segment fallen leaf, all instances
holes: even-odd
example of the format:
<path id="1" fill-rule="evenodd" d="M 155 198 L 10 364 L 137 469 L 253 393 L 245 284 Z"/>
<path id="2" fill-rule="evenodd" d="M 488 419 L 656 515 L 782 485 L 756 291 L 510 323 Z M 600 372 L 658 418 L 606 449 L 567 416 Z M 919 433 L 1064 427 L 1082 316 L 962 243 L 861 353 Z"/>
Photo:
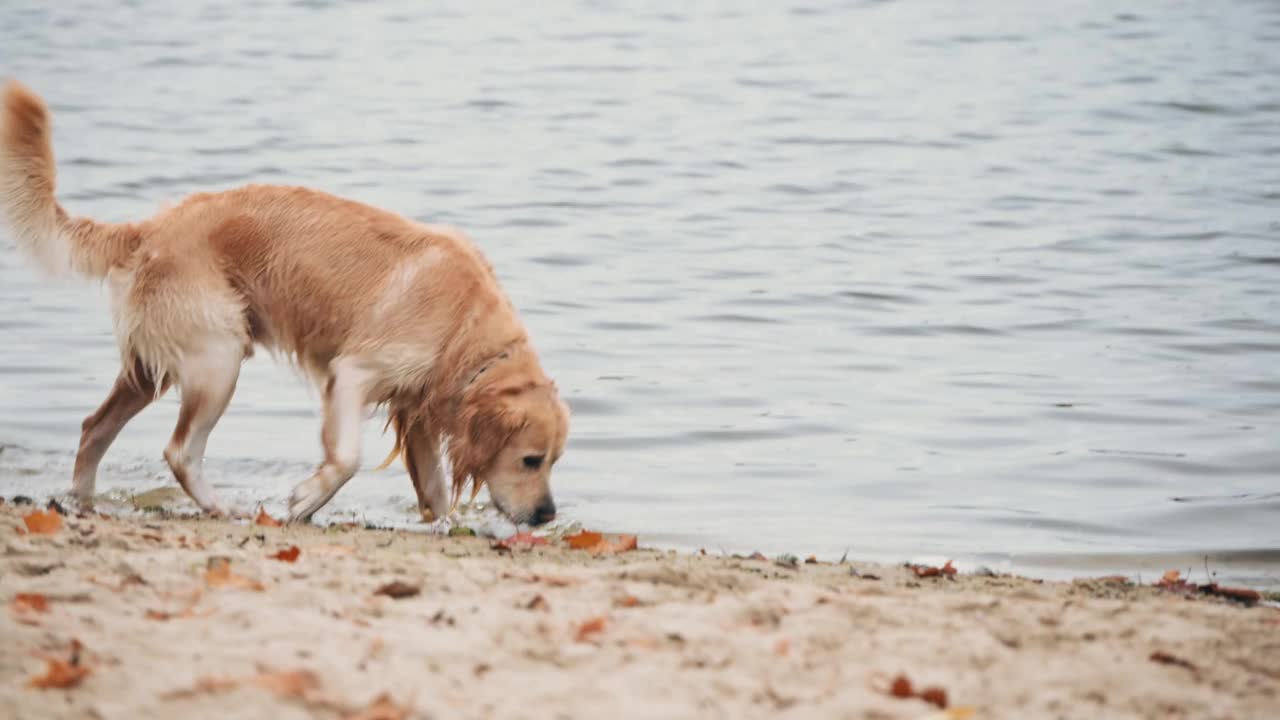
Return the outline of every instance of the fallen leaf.
<path id="1" fill-rule="evenodd" d="M 420 592 L 420 587 L 396 580 L 379 587 L 374 593 L 374 595 L 381 595 L 389 597 L 393 599 L 402 599 L 417 596 Z"/>
<path id="2" fill-rule="evenodd" d="M 519 532 L 507 538 L 494 542 L 490 548 L 502 551 L 510 551 L 521 548 L 526 549 L 530 549 L 535 546 L 541 546 L 549 544 L 546 538 L 541 537 L 528 532 Z"/>
<path id="3" fill-rule="evenodd" d="M 244 589 L 256 591 L 262 591 L 266 589 L 262 582 L 232 573 L 230 561 L 226 558 L 216 557 L 209 560 L 204 580 L 208 587 L 223 587 L 235 589 Z"/>
<path id="4" fill-rule="evenodd" d="M 932 704 L 942 710 L 947 708 L 948 700 L 946 691 L 940 687 L 932 686 L 917 692 L 905 674 L 898 674 L 888 688 L 881 689 L 892 697 L 903 699 L 919 699 Z"/>
<path id="5" fill-rule="evenodd" d="M 912 685 L 909 679 L 904 675 L 898 675 L 893 681 L 890 687 L 889 694 L 897 698 L 910 698 L 914 697 L 914 693 Z"/>
<path id="6" fill-rule="evenodd" d="M 1183 593 L 1192 593 L 1198 589 L 1195 585 L 1182 579 L 1180 571 L 1176 570 L 1170 570 L 1165 572 L 1160 580 L 1155 583 L 1155 586 L 1168 591 Z"/>
<path id="7" fill-rule="evenodd" d="M 616 599 L 615 599 L 613 604 L 615 607 L 626 608 L 630 608 L 639 606 L 642 604 L 639 598 L 632 595 L 625 595 Z"/>
<path id="8" fill-rule="evenodd" d="M 356 713 L 344 716 L 343 720 L 406 720 L 411 712 L 411 708 L 396 704 L 387 693 L 382 693 L 365 708 Z"/>
<path id="9" fill-rule="evenodd" d="M 566 543 L 571 549 L 582 550 L 590 550 L 600 545 L 603 541 L 603 534 L 599 532 L 585 530 L 570 536 L 566 536 L 564 539 Z"/>
<path id="10" fill-rule="evenodd" d="M 269 558 L 289 563 L 295 563 L 301 553 L 300 549 L 295 545 L 280 551 L 272 555 L 268 556 Z"/>
<path id="11" fill-rule="evenodd" d="M 919 698 L 934 705 L 940 709 L 946 709 L 948 704 L 948 700 L 946 691 L 939 687 L 928 687 L 919 694 Z"/>
<path id="12" fill-rule="evenodd" d="M 282 521 L 275 519 L 266 512 L 264 507 L 260 505 L 254 520 L 254 524 L 258 526 L 273 527 L 280 527 L 283 525 Z"/>
<path id="13" fill-rule="evenodd" d="M 612 539 L 599 532 L 585 530 L 564 538 L 565 542 L 571 549 L 587 551 L 597 555 L 620 553 L 638 549 L 638 538 L 633 535 L 615 535 Z"/>
<path id="14" fill-rule="evenodd" d="M 45 675 L 29 678 L 28 687 L 43 689 L 64 689 L 73 687 L 77 685 L 92 672 L 91 668 L 80 663 L 80 654 L 83 646 L 79 641 L 73 639 L 71 646 L 71 657 L 67 660 L 55 658 L 45 658 L 46 666 Z"/>
<path id="15" fill-rule="evenodd" d="M 47 613 L 49 610 L 49 604 L 48 599 L 45 595 L 37 593 L 17 593 L 14 598 L 11 605 L 12 610 L 17 614 L 36 613 Z"/>
<path id="16" fill-rule="evenodd" d="M 161 696 L 167 698 L 189 697 L 201 693 L 213 694 L 227 692 L 246 685 L 261 688 L 285 697 L 308 699 L 320 686 L 318 675 L 308 670 L 288 670 L 278 671 L 261 668 L 258 675 L 236 678 L 205 676 L 198 679 L 193 687 L 168 692 Z"/>
<path id="17" fill-rule="evenodd" d="M 62 516 L 54 511 L 44 511 L 36 510 L 24 516 L 23 520 L 28 532 L 32 534 L 55 534 L 60 531 L 63 525 Z"/>
<path id="18" fill-rule="evenodd" d="M 1198 668 L 1191 662 L 1163 651 L 1155 651 L 1149 656 L 1149 660 L 1154 662 L 1182 667 L 1194 671 Z"/>
<path id="19" fill-rule="evenodd" d="M 1260 602 L 1262 595 L 1258 592 L 1250 589 L 1244 588 L 1223 587 L 1215 583 L 1210 583 L 1199 588 L 1202 593 L 1208 594 L 1233 600 L 1250 606 Z"/>
<path id="20" fill-rule="evenodd" d="M 607 624 L 607 619 L 603 616 L 596 616 L 585 621 L 578 626 L 575 635 L 576 642 L 586 642 L 594 636 L 604 631 Z"/>
<path id="21" fill-rule="evenodd" d="M 252 684 L 285 697 L 304 697 L 310 692 L 319 688 L 319 678 L 314 672 L 307 670 L 282 670 L 280 671 L 263 671 L 248 681 Z"/>
<path id="22" fill-rule="evenodd" d="M 922 578 L 928 577 L 945 576 L 950 577 L 956 575 L 957 571 L 953 566 L 951 561 L 948 561 L 942 568 L 928 566 L 914 565 L 909 566 L 916 576 Z"/>
<path id="23" fill-rule="evenodd" d="M 549 604 L 541 594 L 536 594 L 529 602 L 524 605 L 525 609 L 531 610 L 548 611 L 550 608 Z"/>

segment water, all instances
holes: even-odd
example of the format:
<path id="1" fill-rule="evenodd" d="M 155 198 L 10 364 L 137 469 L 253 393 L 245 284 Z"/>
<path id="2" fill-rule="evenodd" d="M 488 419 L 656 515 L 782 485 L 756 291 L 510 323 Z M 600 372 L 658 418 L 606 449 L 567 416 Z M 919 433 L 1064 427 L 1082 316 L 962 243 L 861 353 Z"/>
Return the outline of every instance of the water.
<path id="1" fill-rule="evenodd" d="M 1280 5 L 1264 0 L 1144 3 L 1139 14 L 1118 14 L 1111 2 L 921 2 L 565 3 L 187 3 L 8 3 L 0 18 L 0 71 L 22 77 L 54 106 L 61 200 L 73 212 L 110 220 L 138 219 L 190 192 L 256 181 L 311 185 L 427 220 L 465 226 L 488 253 L 575 411 L 572 439 L 554 483 L 566 521 L 633 533 L 658 546 L 886 559 L 945 558 L 1046 574 L 1201 568 L 1204 554 L 1222 579 L 1280 586 L 1280 46 Z M 39 279 L 0 237 L 0 478 L 7 493 L 65 491 L 81 419 L 103 399 L 117 368 L 103 289 Z M 276 507 L 319 457 L 317 401 L 299 380 L 261 355 L 246 367 L 236 399 L 210 441 L 210 473 L 226 498 Z M 107 457 L 99 487 L 122 493 L 173 484 L 159 455 L 177 415 L 171 396 L 133 422 Z M 357 476 L 323 515 L 411 523 L 413 491 L 401 467 Z M 364 464 L 373 466 L 391 444 L 370 422 Z"/>

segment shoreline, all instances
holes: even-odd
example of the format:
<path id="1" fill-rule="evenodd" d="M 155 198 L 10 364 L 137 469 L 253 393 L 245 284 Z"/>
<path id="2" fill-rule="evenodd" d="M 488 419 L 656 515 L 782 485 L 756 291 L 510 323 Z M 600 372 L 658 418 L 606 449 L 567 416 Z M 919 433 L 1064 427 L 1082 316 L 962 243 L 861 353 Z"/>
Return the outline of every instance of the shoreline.
<path id="1" fill-rule="evenodd" d="M 1229 599 L 1102 578 L 1063 583 L 1007 575 L 927 574 L 902 566 L 691 554 L 645 549 L 599 554 L 550 542 L 495 549 L 493 539 L 345 526 L 270 527 L 206 519 L 65 517 L 52 535 L 26 533 L 27 506 L 0 505 L 0 597 L 7 605 L 0 628 L 9 645 L 0 659 L 0 704 L 23 718 L 123 718 L 236 716 L 248 718 L 615 717 L 1031 718 L 1035 717 L 1262 718 L 1280 703 L 1280 610 L 1267 601 L 1250 607 Z M 81 644 L 74 666 L 89 673 L 68 690 L 27 687 L 55 661 L 71 663 L 73 641 Z M 910 680 L 912 697 L 893 697 L 897 676 Z M 45 597 L 43 611 L 19 603 L 19 595 Z"/>

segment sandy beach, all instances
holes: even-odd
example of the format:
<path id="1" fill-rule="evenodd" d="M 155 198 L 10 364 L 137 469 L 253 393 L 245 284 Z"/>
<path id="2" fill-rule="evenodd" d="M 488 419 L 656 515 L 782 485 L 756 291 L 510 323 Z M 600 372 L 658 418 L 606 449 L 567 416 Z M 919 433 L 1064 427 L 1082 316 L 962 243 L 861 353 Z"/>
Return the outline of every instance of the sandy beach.
<path id="1" fill-rule="evenodd" d="M 1022 578 L 957 574 L 857 563 L 810 563 L 801 558 L 727 557 L 645 549 L 613 552 L 572 549 L 559 541 L 494 548 L 494 539 L 343 527 L 271 527 L 245 522 L 155 517 L 44 516 L 29 530 L 31 506 L 0 506 L 0 597 L 8 606 L 0 617 L 0 716 L 15 718 L 506 718 L 1173 718 L 1260 719 L 1274 716 L 1280 704 L 1280 612 L 1271 602 L 1252 603 L 1106 578 L 1054 583 Z"/>

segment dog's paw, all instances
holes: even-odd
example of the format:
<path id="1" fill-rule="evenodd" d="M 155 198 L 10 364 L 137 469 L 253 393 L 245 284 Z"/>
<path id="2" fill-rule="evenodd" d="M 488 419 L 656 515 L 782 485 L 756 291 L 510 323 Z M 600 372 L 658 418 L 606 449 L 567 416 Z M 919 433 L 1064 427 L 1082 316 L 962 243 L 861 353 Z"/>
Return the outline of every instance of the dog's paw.
<path id="1" fill-rule="evenodd" d="M 302 523 L 309 522 L 314 513 L 327 502 L 333 493 L 321 474 L 317 474 L 295 487 L 291 493 L 288 502 L 288 522 L 293 523 Z"/>

